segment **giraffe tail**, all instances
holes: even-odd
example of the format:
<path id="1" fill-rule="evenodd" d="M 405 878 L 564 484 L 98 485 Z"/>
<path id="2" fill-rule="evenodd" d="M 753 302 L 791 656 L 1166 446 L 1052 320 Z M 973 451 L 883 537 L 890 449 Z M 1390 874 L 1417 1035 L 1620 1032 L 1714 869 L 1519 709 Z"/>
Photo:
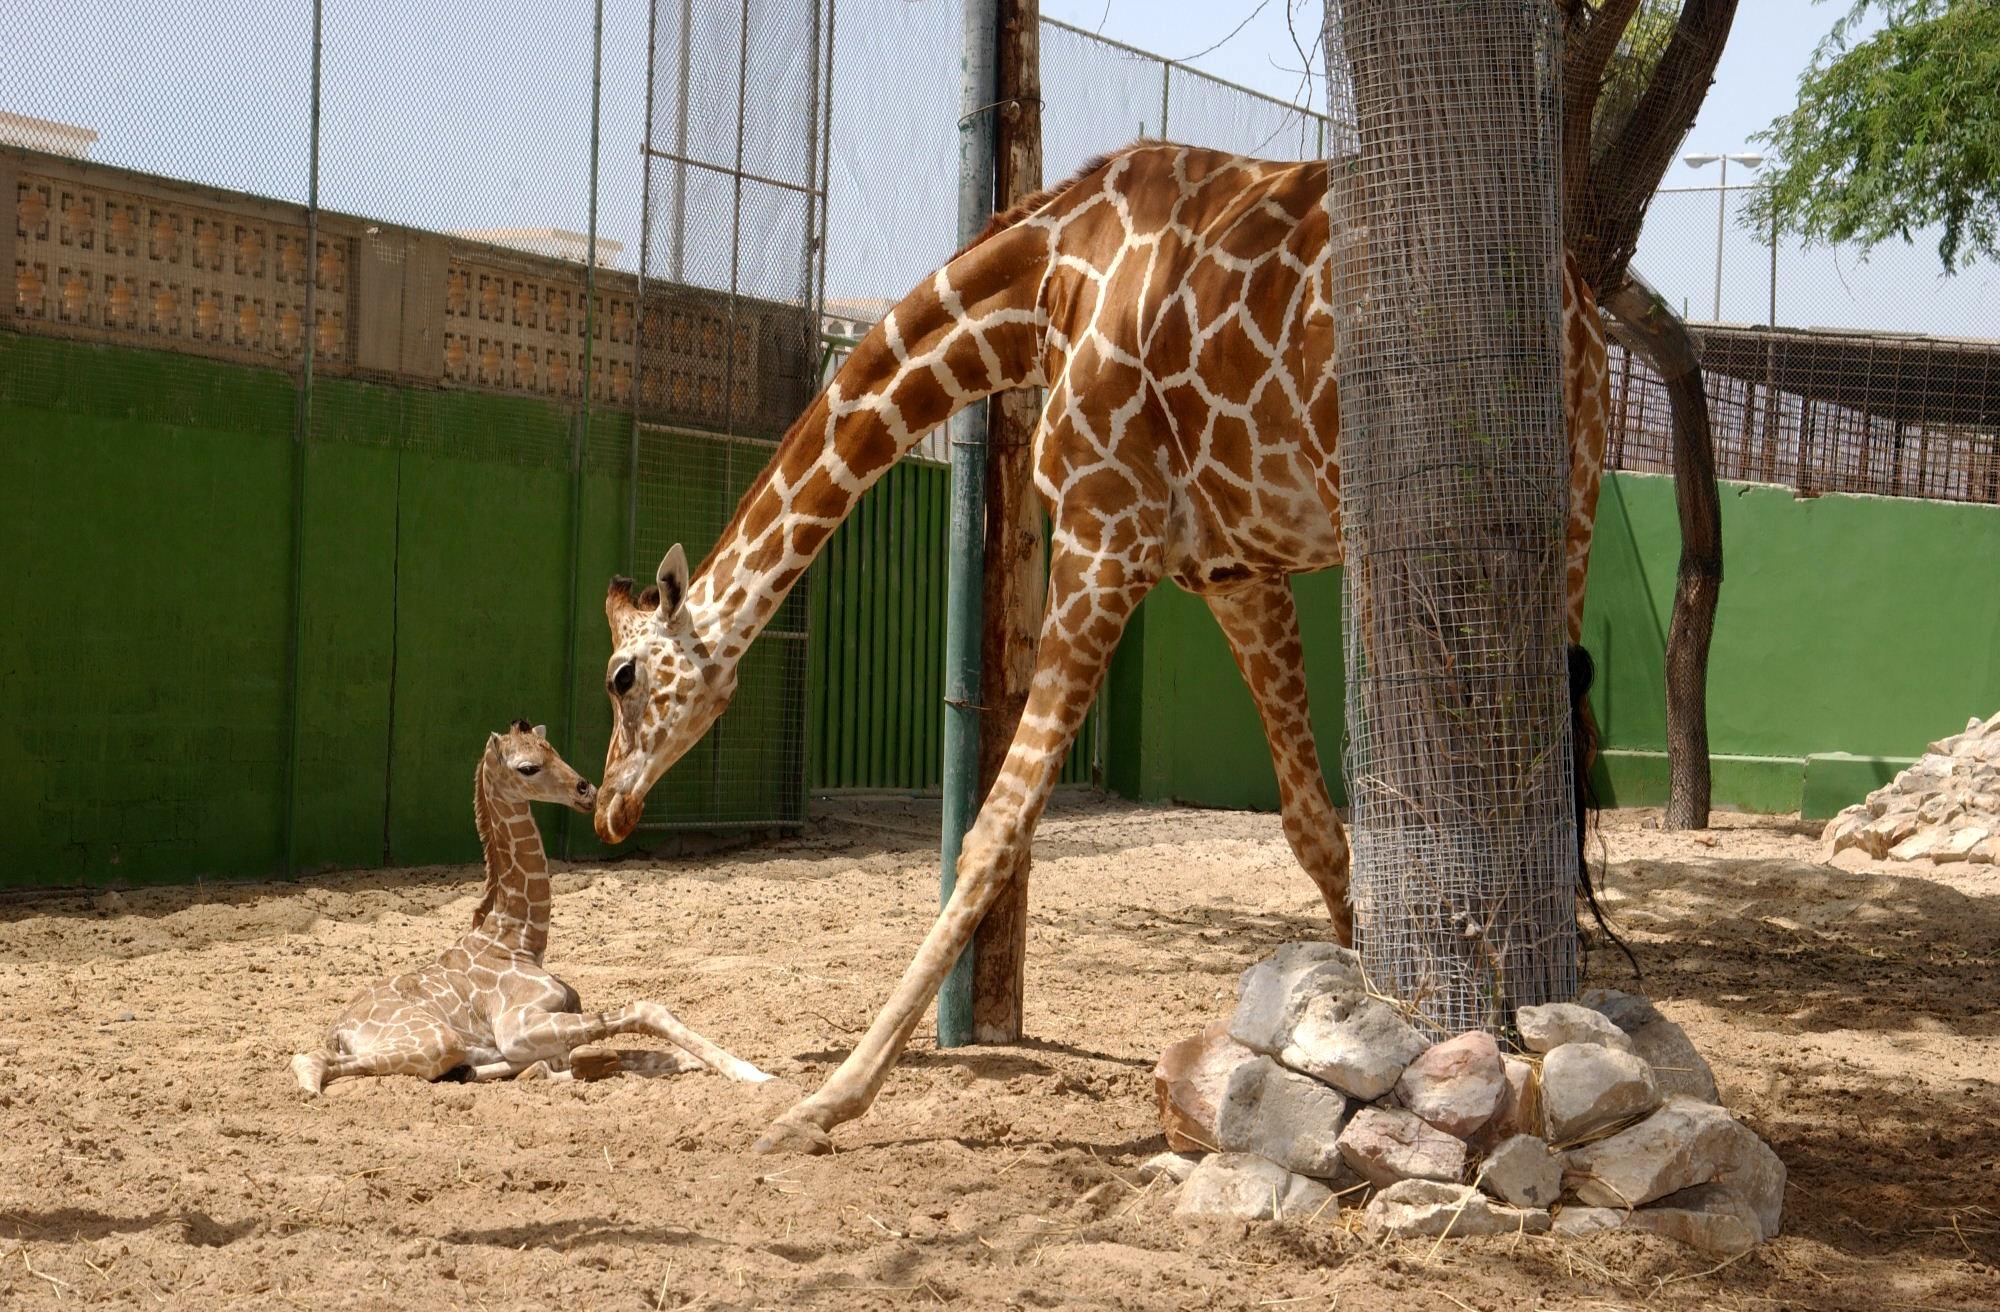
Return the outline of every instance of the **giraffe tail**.
<path id="1" fill-rule="evenodd" d="M 1577 841 L 1579 899 L 1589 911 L 1600 933 L 1624 954 L 1636 978 L 1643 979 L 1643 973 L 1629 945 L 1611 928 L 1599 899 L 1599 880 L 1588 855 L 1588 840 L 1601 809 L 1590 777 L 1597 747 L 1595 729 L 1585 709 L 1587 695 L 1594 680 L 1594 663 L 1586 649 L 1574 643 L 1568 647 L 1568 678 L 1571 703 L 1573 742 L 1573 800 Z M 1581 918 L 1577 929 L 1587 948 L 1588 944 Z M 1579 956 L 1587 963 L 1587 951 Z"/>

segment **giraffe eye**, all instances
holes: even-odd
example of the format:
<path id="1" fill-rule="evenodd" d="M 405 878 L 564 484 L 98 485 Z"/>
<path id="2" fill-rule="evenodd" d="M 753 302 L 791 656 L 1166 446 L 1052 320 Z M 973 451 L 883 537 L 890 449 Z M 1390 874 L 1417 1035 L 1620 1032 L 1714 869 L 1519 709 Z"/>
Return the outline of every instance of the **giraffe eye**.
<path id="1" fill-rule="evenodd" d="M 628 661 L 619 667 L 613 676 L 612 685 L 614 694 L 621 696 L 630 690 L 634 683 L 636 676 L 634 662 Z"/>
<path id="2" fill-rule="evenodd" d="M 518 773 L 525 777 L 530 777 L 536 775 L 541 769 L 540 765 L 531 764 L 528 764 L 517 767 Z"/>

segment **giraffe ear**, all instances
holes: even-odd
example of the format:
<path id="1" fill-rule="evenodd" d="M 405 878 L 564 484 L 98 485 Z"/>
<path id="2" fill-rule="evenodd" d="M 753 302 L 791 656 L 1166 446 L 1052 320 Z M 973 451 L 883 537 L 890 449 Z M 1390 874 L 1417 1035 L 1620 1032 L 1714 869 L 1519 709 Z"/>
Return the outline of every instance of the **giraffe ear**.
<path id="1" fill-rule="evenodd" d="M 535 737 L 546 740 L 547 736 L 546 729 L 546 725 L 534 725 L 531 731 Z"/>
<path id="2" fill-rule="evenodd" d="M 676 543 L 668 551 L 662 561 L 657 574 L 657 582 L 659 590 L 658 619 L 662 625 L 673 625 L 680 617 L 688 586 L 688 567 L 682 544 Z"/>

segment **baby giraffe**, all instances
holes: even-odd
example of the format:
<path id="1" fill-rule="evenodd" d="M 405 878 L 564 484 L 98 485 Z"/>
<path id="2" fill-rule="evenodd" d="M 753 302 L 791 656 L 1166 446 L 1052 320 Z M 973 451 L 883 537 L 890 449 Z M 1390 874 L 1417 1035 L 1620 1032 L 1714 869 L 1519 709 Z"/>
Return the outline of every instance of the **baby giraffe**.
<path id="1" fill-rule="evenodd" d="M 615 1034 L 650 1034 L 679 1048 L 658 1069 L 675 1071 L 707 1066 L 738 1082 L 761 1082 L 772 1077 L 687 1028 L 661 1004 L 641 1001 L 614 1013 L 582 1014 L 576 991 L 543 968 L 551 897 L 547 861 L 529 803 L 554 801 L 590 815 L 597 792 L 548 745 L 544 727 L 515 721 L 508 732 L 490 735 L 476 772 L 475 812 L 485 858 L 485 891 L 469 932 L 429 964 L 360 993 L 328 1031 L 318 1051 L 294 1056 L 291 1070 L 309 1095 L 318 1095 L 328 1080 L 357 1075 L 410 1075 L 425 1079 L 507 1079 L 538 1063 L 567 1076 L 572 1050 Z"/>

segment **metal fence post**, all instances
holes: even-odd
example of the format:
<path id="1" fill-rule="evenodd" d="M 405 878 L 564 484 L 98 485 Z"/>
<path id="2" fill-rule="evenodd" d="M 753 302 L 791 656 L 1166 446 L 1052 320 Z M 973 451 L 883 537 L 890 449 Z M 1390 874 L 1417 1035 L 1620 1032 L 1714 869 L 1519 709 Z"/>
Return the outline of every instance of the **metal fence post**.
<path id="1" fill-rule="evenodd" d="M 300 748 L 300 700 L 302 687 L 304 518 L 306 504 L 308 440 L 310 431 L 316 308 L 319 161 L 322 53 L 322 1 L 313 0 L 310 93 L 309 166 L 301 374 L 293 440 L 290 602 L 291 633 L 289 642 L 287 756 L 282 828 L 284 875 L 293 877 L 297 863 L 297 801 Z"/>
<path id="2" fill-rule="evenodd" d="M 593 334 L 595 320 L 601 111 L 603 0 L 594 0 L 588 219 L 585 280 L 585 339 L 583 351 L 583 389 L 572 441 L 570 527 L 567 580 L 565 683 L 566 695 L 564 757 L 575 763 L 577 743 L 578 659 L 579 618 L 578 609 L 582 543 L 583 490 L 592 411 Z M 575 813 L 565 810 L 562 814 L 562 854 L 566 860 L 571 852 Z"/>
<path id="3" fill-rule="evenodd" d="M 941 895 L 948 904 L 956 884 L 956 866 L 965 832 L 977 812 L 983 556 L 984 552 L 987 404 L 982 402 L 962 409 L 950 423 L 952 484 L 949 548 L 945 682 Z M 965 11 L 959 185 L 959 237 L 962 243 L 975 239 L 992 215 L 995 153 L 993 107 L 997 94 L 998 0 L 967 0 Z M 973 951 L 969 943 L 940 988 L 936 1010 L 939 1047 L 964 1046 L 972 1041 Z"/>

